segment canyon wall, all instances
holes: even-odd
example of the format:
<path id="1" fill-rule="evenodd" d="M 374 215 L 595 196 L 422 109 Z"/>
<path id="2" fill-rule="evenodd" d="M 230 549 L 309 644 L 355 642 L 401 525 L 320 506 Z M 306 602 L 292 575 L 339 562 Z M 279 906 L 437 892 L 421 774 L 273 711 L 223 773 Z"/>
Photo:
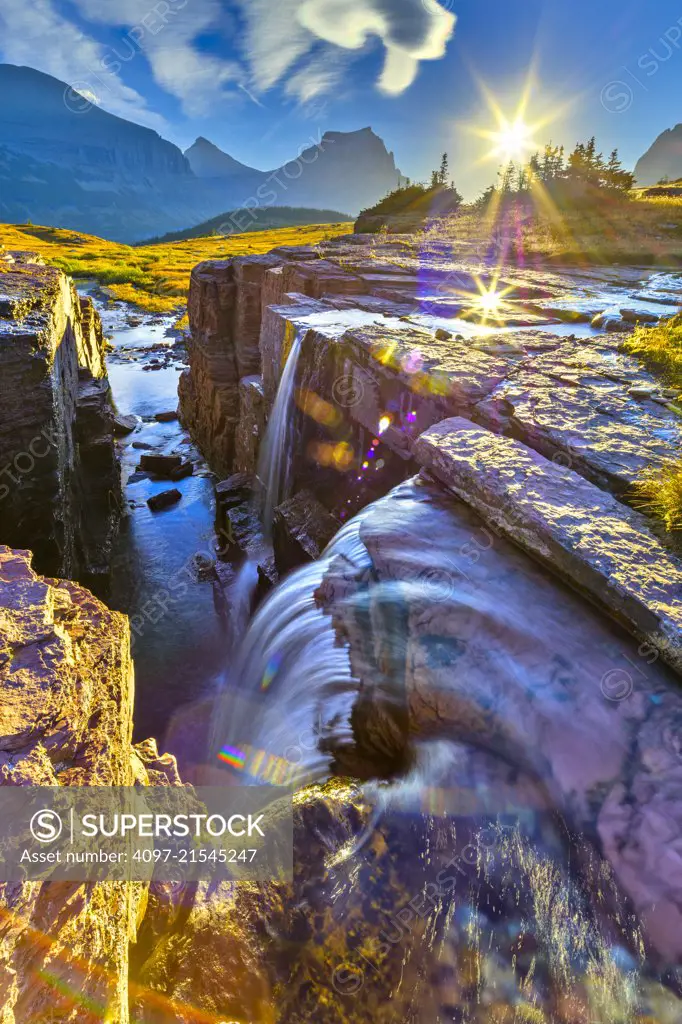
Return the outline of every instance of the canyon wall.
<path id="1" fill-rule="evenodd" d="M 0 786 L 116 786 L 180 784 L 173 757 L 158 755 L 154 740 L 132 747 L 133 677 L 128 618 L 107 608 L 78 584 L 41 577 L 31 568 L 29 552 L 0 548 Z M 140 883 L 81 884 L 72 882 L 0 883 L 0 1019 L 3 1024 L 23 1024 L 46 1019 L 63 1024 L 88 1018 L 126 1024 L 128 1019 L 129 948 L 146 907 L 148 889 Z"/>
<path id="2" fill-rule="evenodd" d="M 36 567 L 48 575 L 73 577 L 99 592 L 106 592 L 112 543 L 120 510 L 120 479 L 113 436 L 113 412 L 104 360 L 104 345 L 100 320 L 89 299 L 79 299 L 72 282 L 59 270 L 45 266 L 33 253 L 0 253 L 0 541 L 9 545 L 33 550 Z"/>

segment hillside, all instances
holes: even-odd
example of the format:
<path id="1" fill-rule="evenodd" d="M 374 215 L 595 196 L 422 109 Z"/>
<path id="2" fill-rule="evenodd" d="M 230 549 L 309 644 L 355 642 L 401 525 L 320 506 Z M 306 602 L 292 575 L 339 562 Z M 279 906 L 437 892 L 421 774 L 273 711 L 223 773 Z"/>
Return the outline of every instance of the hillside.
<path id="1" fill-rule="evenodd" d="M 570 264 L 599 265 L 612 264 L 668 267 L 682 265 L 682 197 L 646 196 L 636 190 L 627 197 L 604 197 L 596 204 L 557 208 L 511 197 L 504 205 L 498 201 L 487 206 L 473 205 L 462 207 L 459 212 L 441 221 L 426 233 L 426 237 L 451 239 L 465 247 L 522 262 L 530 258 Z"/>
<path id="2" fill-rule="evenodd" d="M 28 67 L 0 63 L 0 220 L 11 223 L 33 221 L 130 243 L 170 233 L 185 234 L 187 226 L 218 217 L 226 210 L 290 206 L 354 212 L 375 202 L 401 180 L 392 154 L 370 128 L 352 132 L 326 132 L 278 169 L 262 171 L 239 162 L 202 137 L 185 153 L 154 131 L 109 113 L 62 81 Z M 327 215 L 317 214 L 317 222 L 327 220 Z"/>
<path id="3" fill-rule="evenodd" d="M 226 237 L 235 234 L 241 234 L 248 232 L 269 231 L 322 223 L 335 223 L 352 222 L 352 218 L 338 211 L 287 207 L 260 208 L 247 214 L 243 210 L 229 211 L 193 227 L 180 232 L 170 233 L 158 238 L 149 239 L 145 244 L 160 244 L 212 236 Z"/>
<path id="4" fill-rule="evenodd" d="M 277 246 L 314 245 L 325 239 L 349 233 L 348 223 L 309 225 L 236 235 L 230 238 L 211 237 L 167 244 L 146 245 L 134 247 L 67 230 L 25 224 L 21 225 L 0 224 L 0 248 L 39 252 L 48 264 L 57 266 L 75 278 L 97 281 L 111 298 L 130 302 L 150 312 L 182 311 L 185 305 L 191 270 L 200 261 L 215 259 L 226 259 L 232 256 L 264 253 Z"/>

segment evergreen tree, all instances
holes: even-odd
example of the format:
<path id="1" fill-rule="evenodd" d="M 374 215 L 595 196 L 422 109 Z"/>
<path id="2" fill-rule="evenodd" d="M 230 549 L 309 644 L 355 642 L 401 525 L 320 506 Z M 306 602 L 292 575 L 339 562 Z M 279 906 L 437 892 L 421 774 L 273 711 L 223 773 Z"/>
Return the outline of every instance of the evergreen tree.
<path id="1" fill-rule="evenodd" d="M 611 154 L 604 171 L 604 181 L 605 187 L 615 191 L 622 191 L 626 192 L 633 188 L 635 181 L 635 175 L 623 169 L 617 148 Z"/>
<path id="2" fill-rule="evenodd" d="M 447 185 L 449 173 L 449 162 L 448 153 L 443 153 L 440 168 L 438 174 L 439 184 L 445 188 Z"/>
<path id="3" fill-rule="evenodd" d="M 451 182 L 448 190 L 451 194 L 451 200 L 453 204 L 457 206 L 461 206 L 463 202 L 463 198 L 456 187 L 454 183 L 455 182 Z"/>
<path id="4" fill-rule="evenodd" d="M 516 166 L 514 162 L 510 161 L 499 174 L 500 180 L 500 190 L 502 194 L 507 195 L 513 192 L 518 175 Z"/>

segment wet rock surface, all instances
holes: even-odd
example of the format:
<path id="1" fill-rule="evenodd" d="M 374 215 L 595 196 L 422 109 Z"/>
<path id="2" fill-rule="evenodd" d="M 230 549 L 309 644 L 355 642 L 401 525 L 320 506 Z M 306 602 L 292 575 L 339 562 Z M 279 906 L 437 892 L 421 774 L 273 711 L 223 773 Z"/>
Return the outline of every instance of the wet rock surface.
<path id="1" fill-rule="evenodd" d="M 339 639 L 348 643 L 352 673 L 360 682 L 359 704 L 354 713 L 355 728 L 369 730 L 374 714 L 380 729 L 383 715 L 393 724 L 387 742 L 411 748 L 418 763 L 422 744 L 451 741 L 472 745 L 501 760 L 501 774 L 512 764 L 535 783 L 562 818 L 569 836 L 580 837 L 609 864 L 621 895 L 633 908 L 653 965 L 677 964 L 682 954 L 679 939 L 682 876 L 672 861 L 661 871 L 659 837 L 677 835 L 679 816 L 674 806 L 680 780 L 680 756 L 674 741 L 682 703 L 677 679 L 650 645 L 641 646 L 488 527 L 486 522 L 453 497 L 448 499 L 436 483 L 420 480 L 407 483 L 371 508 L 359 531 L 371 561 L 351 587 L 347 565 L 330 566 L 319 595 L 332 616 Z M 490 782 L 462 796 L 498 814 L 516 814 L 529 796 L 523 789 L 497 787 Z M 423 785 L 437 785 L 427 760 L 419 776 Z M 620 919 L 615 905 L 608 909 L 613 923 Z"/>
<path id="2" fill-rule="evenodd" d="M 422 435 L 415 444 L 416 458 L 451 491 L 482 515 L 488 525 L 546 563 L 616 618 L 682 674 L 682 561 L 664 548 L 652 532 L 645 516 L 629 509 L 567 467 L 553 463 L 518 442 L 498 436 L 463 419 L 445 420 Z"/>
<path id="3" fill-rule="evenodd" d="M 154 512 L 161 511 L 178 503 L 182 498 L 181 492 L 176 489 L 172 489 L 158 493 L 147 500 L 148 507 Z"/>
<path id="4" fill-rule="evenodd" d="M 293 885 L 153 887 L 134 957 L 129 992 L 133 1019 L 154 1024 L 177 1019 L 350 1022 L 591 1024 L 593 1020 L 678 1024 L 681 1013 L 673 982 L 682 956 L 682 880 L 677 857 L 682 705 L 677 682 L 660 655 L 679 663 L 678 567 L 639 516 L 619 502 L 644 466 L 662 465 L 679 451 L 679 419 L 660 383 L 620 349 L 623 334 L 650 303 L 674 303 L 676 283 L 636 272 L 507 270 L 497 280 L 488 267 L 443 243 L 358 238 L 196 267 L 190 297 L 189 367 L 180 379 L 181 418 L 219 474 L 241 470 L 215 488 L 220 558 L 247 559 L 266 590 L 281 572 L 318 557 L 338 522 L 423 464 L 430 471 L 366 510 L 348 547 L 302 569 L 306 601 L 290 603 L 287 636 L 301 647 L 274 649 L 254 677 L 247 726 L 277 721 L 303 747 L 288 685 L 294 685 L 314 742 L 337 771 L 391 779 L 391 785 L 360 785 L 342 777 L 298 794 L 295 815 L 295 872 Z M 301 344 L 292 402 L 291 497 L 275 510 L 274 551 L 264 537 L 253 487 L 258 451 L 277 387 L 297 334 Z M 120 765 L 142 783 L 179 784 L 174 764 L 145 742 Z M 91 946 L 115 979 L 112 1007 L 121 1007 L 127 962 L 118 939 L 130 908 L 113 921 L 108 946 Z M 228 567 L 211 550 L 190 557 L 192 577 L 223 596 Z M 142 360 L 150 390 L 181 358 L 162 343 L 154 359 L 118 349 L 120 364 Z M 557 578 L 575 580 L 646 641 L 639 644 Z M 188 466 L 171 436 L 145 450 L 175 461 L 168 476 Z M 501 303 L 481 308 L 481 288 L 506 293 Z M 153 584 L 187 595 L 187 581 L 162 578 Z M 29 702 L 11 713 L 29 737 Z M 169 402 L 148 398 L 144 414 L 151 420 Z M 145 614 L 132 617 L 138 637 L 150 628 Z M 130 486 L 147 488 L 151 463 Z M 644 567 L 632 569 L 627 556 L 642 550 Z M 89 393 L 87 417 L 97 420 L 95 393 Z M 144 490 L 142 506 L 164 497 Z M 260 609 L 269 635 L 271 608 Z"/>
<path id="5" fill-rule="evenodd" d="M 179 783 L 173 758 L 159 756 L 154 740 L 132 747 L 133 675 L 128 621 L 72 582 L 41 578 L 31 567 L 29 552 L 0 547 L 0 786 L 57 786 L 166 785 Z M 145 906 L 146 892 L 142 884 L 0 883 L 0 1005 L 7 1024 L 23 1024 L 48 1018 L 63 1023 L 82 1020 L 83 1005 L 106 1007 L 111 1019 L 124 1024 L 128 1019 L 128 949 Z"/>
<path id="6" fill-rule="evenodd" d="M 183 385 L 185 418 L 206 452 L 215 469 L 254 471 L 258 447 L 294 333 L 305 332 L 300 365 L 294 490 L 306 487 L 313 472 L 325 476 L 319 456 L 327 445 L 349 444 L 353 455 L 342 484 L 352 491 L 353 474 L 363 477 L 366 451 L 387 413 L 393 429 L 382 437 L 391 453 L 383 493 L 399 473 L 395 460 L 409 460 L 413 441 L 426 428 L 449 416 L 461 415 L 518 438 L 552 458 L 561 452 L 574 461 L 576 471 L 616 494 L 626 496 L 643 469 L 676 459 L 682 440 L 680 415 L 668 407 L 663 384 L 620 348 L 628 330 L 674 313 L 682 300 L 682 287 L 669 276 L 628 269 L 555 272 L 506 266 L 497 276 L 458 245 L 401 235 L 379 241 L 361 235 L 320 244 L 315 250 L 281 249 L 266 256 L 202 265 L 195 272 L 190 299 L 193 347 Z M 334 512 L 340 511 L 326 496 L 322 499 Z"/>
<path id="7" fill-rule="evenodd" d="M 275 509 L 273 529 L 273 542 L 275 558 L 278 572 L 282 575 L 307 561 L 313 561 L 319 558 L 327 545 L 340 528 L 340 523 L 315 498 L 310 492 L 302 491 Z"/>
<path id="8" fill-rule="evenodd" d="M 104 346 L 100 320 L 89 299 L 79 299 L 72 284 L 61 271 L 40 265 L 29 253 L 16 260 L 11 253 L 3 253 L 0 280 L 0 534 L 4 543 L 33 549 L 38 567 L 44 572 L 76 578 L 106 594 L 121 489 L 114 447 L 114 417 L 104 365 Z"/>

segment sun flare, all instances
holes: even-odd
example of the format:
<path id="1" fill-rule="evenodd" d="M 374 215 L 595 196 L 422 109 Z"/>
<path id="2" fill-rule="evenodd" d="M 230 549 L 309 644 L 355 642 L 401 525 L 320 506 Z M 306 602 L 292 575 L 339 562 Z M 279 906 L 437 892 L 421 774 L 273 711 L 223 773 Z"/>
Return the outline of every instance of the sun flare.
<path id="1" fill-rule="evenodd" d="M 512 122 L 504 120 L 497 131 L 492 132 L 490 136 L 495 146 L 494 154 L 502 158 L 506 163 L 525 160 L 537 146 L 533 136 L 534 129 L 521 119 L 517 119 Z"/>
<path id="2" fill-rule="evenodd" d="M 503 297 L 501 293 L 495 290 L 483 291 L 476 300 L 476 302 L 485 317 L 494 317 L 498 311 Z"/>

